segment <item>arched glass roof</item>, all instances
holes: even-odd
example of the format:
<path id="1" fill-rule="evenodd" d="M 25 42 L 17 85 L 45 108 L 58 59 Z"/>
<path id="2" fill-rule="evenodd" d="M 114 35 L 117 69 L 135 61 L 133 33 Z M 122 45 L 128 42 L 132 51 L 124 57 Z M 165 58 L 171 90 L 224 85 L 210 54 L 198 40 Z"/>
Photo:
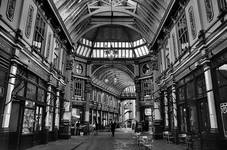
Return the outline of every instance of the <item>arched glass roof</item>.
<path id="1" fill-rule="evenodd" d="M 63 20 L 68 31 L 71 36 L 73 42 L 76 43 L 84 36 L 92 30 L 96 28 L 101 27 L 107 25 L 116 25 L 123 26 L 132 30 L 139 34 L 143 38 L 146 40 L 148 45 L 151 46 L 154 42 L 157 36 L 160 31 L 163 24 L 171 7 L 175 0 L 53 0 Z M 94 41 L 95 40 L 89 40 Z"/>
<path id="2" fill-rule="evenodd" d="M 145 39 L 141 39 L 133 42 L 93 42 L 83 38 L 78 42 L 78 46 L 75 51 L 75 54 L 79 56 L 94 58 L 136 58 L 144 56 L 150 53 L 147 47 Z"/>

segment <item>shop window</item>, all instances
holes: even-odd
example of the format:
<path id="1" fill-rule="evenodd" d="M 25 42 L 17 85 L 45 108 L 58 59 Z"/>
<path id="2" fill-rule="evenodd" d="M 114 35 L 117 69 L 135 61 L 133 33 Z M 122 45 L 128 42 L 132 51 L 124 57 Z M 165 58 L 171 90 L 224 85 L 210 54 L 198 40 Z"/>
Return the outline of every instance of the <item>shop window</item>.
<path id="1" fill-rule="evenodd" d="M 210 22 L 212 21 L 214 16 L 213 7 L 212 0 L 205 0 L 205 4 L 207 19 L 207 21 Z"/>
<path id="2" fill-rule="evenodd" d="M 208 107 L 207 100 L 204 100 L 199 103 L 199 110 L 198 108 L 199 112 L 200 119 L 199 117 L 200 123 L 200 130 L 201 132 L 205 131 L 209 131 L 210 126 L 209 119 L 209 112 Z"/>
<path id="3" fill-rule="evenodd" d="M 30 5 L 28 9 L 27 22 L 26 20 L 25 34 L 27 38 L 29 38 L 31 33 L 32 23 L 34 11 L 34 9 L 32 5 Z"/>
<path id="4" fill-rule="evenodd" d="M 197 35 L 196 26 L 195 20 L 193 7 L 192 6 L 188 9 L 189 17 L 189 18 L 191 29 L 192 38 L 195 39 Z"/>
<path id="5" fill-rule="evenodd" d="M 217 79 L 218 86 L 219 88 L 218 87 L 220 101 L 225 102 L 227 98 L 227 91 L 226 93 L 227 89 L 227 64 L 225 64 L 221 66 L 216 69 Z"/>
<path id="6" fill-rule="evenodd" d="M 42 130 L 42 126 L 43 112 L 43 107 L 38 106 L 36 107 L 35 118 L 35 131 L 41 131 Z"/>
<path id="7" fill-rule="evenodd" d="M 188 31 L 187 25 L 187 21 L 185 16 L 185 12 L 179 19 L 178 23 L 177 24 L 177 30 L 179 42 L 179 53 L 180 55 L 184 53 L 187 49 L 189 46 Z"/>
<path id="8" fill-rule="evenodd" d="M 34 131 L 34 121 L 35 111 L 32 109 L 25 108 L 24 112 L 23 125 L 22 133 L 25 134 L 33 133 Z"/>
<path id="9" fill-rule="evenodd" d="M 221 102 L 220 105 L 221 113 L 223 128 L 224 136 L 227 137 L 227 91 L 226 93 L 227 89 L 227 64 L 223 64 L 223 65 L 217 68 L 216 71 L 218 87 L 219 95 L 219 101 Z"/>
<path id="10" fill-rule="evenodd" d="M 30 99 L 31 100 L 36 100 L 36 86 L 31 83 L 28 83 L 27 85 L 26 94 L 26 98 Z"/>
<path id="11" fill-rule="evenodd" d="M 193 103 L 189 108 L 189 114 L 190 128 L 190 132 L 194 133 L 198 133 L 199 131 L 198 119 L 197 114 L 197 108 L 195 103 Z"/>
<path id="12" fill-rule="evenodd" d="M 191 81 L 187 83 L 186 90 L 187 99 L 189 100 L 193 100 L 191 99 L 195 98 L 195 92 L 194 83 L 195 82 Z"/>
<path id="13" fill-rule="evenodd" d="M 37 16 L 35 26 L 34 37 L 33 42 L 32 44 L 35 51 L 40 54 L 43 55 L 42 53 L 43 53 L 44 46 L 45 36 L 44 38 L 45 34 L 45 28 L 46 24 L 43 17 L 42 17 L 40 13 L 38 13 Z"/>
<path id="14" fill-rule="evenodd" d="M 188 132 L 187 116 L 187 110 L 185 105 L 180 105 L 179 107 L 179 111 L 180 125 L 180 132 Z"/>
<path id="15" fill-rule="evenodd" d="M 48 121 L 49 131 L 53 131 L 54 127 L 53 129 L 54 123 L 54 108 L 55 110 L 54 106 L 55 108 L 55 103 L 54 105 L 56 98 L 56 96 L 53 89 L 52 89 L 50 101 L 49 99 L 50 103 L 49 101 L 49 121 L 48 119 L 49 123 Z"/>
<path id="16" fill-rule="evenodd" d="M 204 75 L 201 75 L 197 77 L 196 80 L 196 96 L 197 98 L 201 98 L 206 96 L 206 88 Z"/>
<path id="17" fill-rule="evenodd" d="M 7 18 L 11 21 L 13 20 L 16 6 L 16 0 L 8 0 L 7 8 L 6 13 Z"/>
<path id="18" fill-rule="evenodd" d="M 179 102 L 184 102 L 185 100 L 185 86 L 181 86 L 183 87 L 179 87 L 178 90 L 178 96 Z"/>

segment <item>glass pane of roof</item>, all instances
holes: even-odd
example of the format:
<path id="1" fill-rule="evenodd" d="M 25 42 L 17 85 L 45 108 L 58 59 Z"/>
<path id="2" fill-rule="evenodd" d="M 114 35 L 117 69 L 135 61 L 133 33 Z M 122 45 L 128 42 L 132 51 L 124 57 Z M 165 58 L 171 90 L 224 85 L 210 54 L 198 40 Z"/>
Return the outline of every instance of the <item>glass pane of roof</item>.
<path id="1" fill-rule="evenodd" d="M 78 47 L 76 50 L 76 54 L 79 55 L 86 57 L 99 58 L 106 58 L 110 57 L 119 58 L 131 58 L 144 56 L 148 54 L 149 52 L 148 47 L 147 49 L 146 41 L 143 39 L 138 40 L 133 42 L 93 42 L 89 40 L 83 38 L 78 43 Z M 91 47 L 94 46 L 93 48 Z"/>

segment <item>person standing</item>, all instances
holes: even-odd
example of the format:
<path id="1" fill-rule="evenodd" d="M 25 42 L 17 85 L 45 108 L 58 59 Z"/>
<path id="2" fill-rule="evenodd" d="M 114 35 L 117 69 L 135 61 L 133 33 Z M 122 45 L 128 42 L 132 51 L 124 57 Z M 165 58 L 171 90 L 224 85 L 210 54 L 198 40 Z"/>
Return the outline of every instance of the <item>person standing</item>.
<path id="1" fill-rule="evenodd" d="M 111 129 L 112 135 L 113 137 L 115 133 L 116 123 L 114 122 L 111 123 Z"/>
<path id="2" fill-rule="evenodd" d="M 80 124 L 79 120 L 76 124 L 76 135 L 77 135 L 81 134 L 79 133 L 80 131 L 79 130 Z"/>

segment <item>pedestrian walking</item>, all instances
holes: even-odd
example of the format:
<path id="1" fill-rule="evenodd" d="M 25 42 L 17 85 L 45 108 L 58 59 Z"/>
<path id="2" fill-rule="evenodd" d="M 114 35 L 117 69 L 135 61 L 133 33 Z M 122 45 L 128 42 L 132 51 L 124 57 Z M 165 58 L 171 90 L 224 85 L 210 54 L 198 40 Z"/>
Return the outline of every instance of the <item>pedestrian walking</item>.
<path id="1" fill-rule="evenodd" d="M 111 123 L 111 129 L 112 135 L 113 137 L 115 133 L 116 123 L 114 122 Z"/>

